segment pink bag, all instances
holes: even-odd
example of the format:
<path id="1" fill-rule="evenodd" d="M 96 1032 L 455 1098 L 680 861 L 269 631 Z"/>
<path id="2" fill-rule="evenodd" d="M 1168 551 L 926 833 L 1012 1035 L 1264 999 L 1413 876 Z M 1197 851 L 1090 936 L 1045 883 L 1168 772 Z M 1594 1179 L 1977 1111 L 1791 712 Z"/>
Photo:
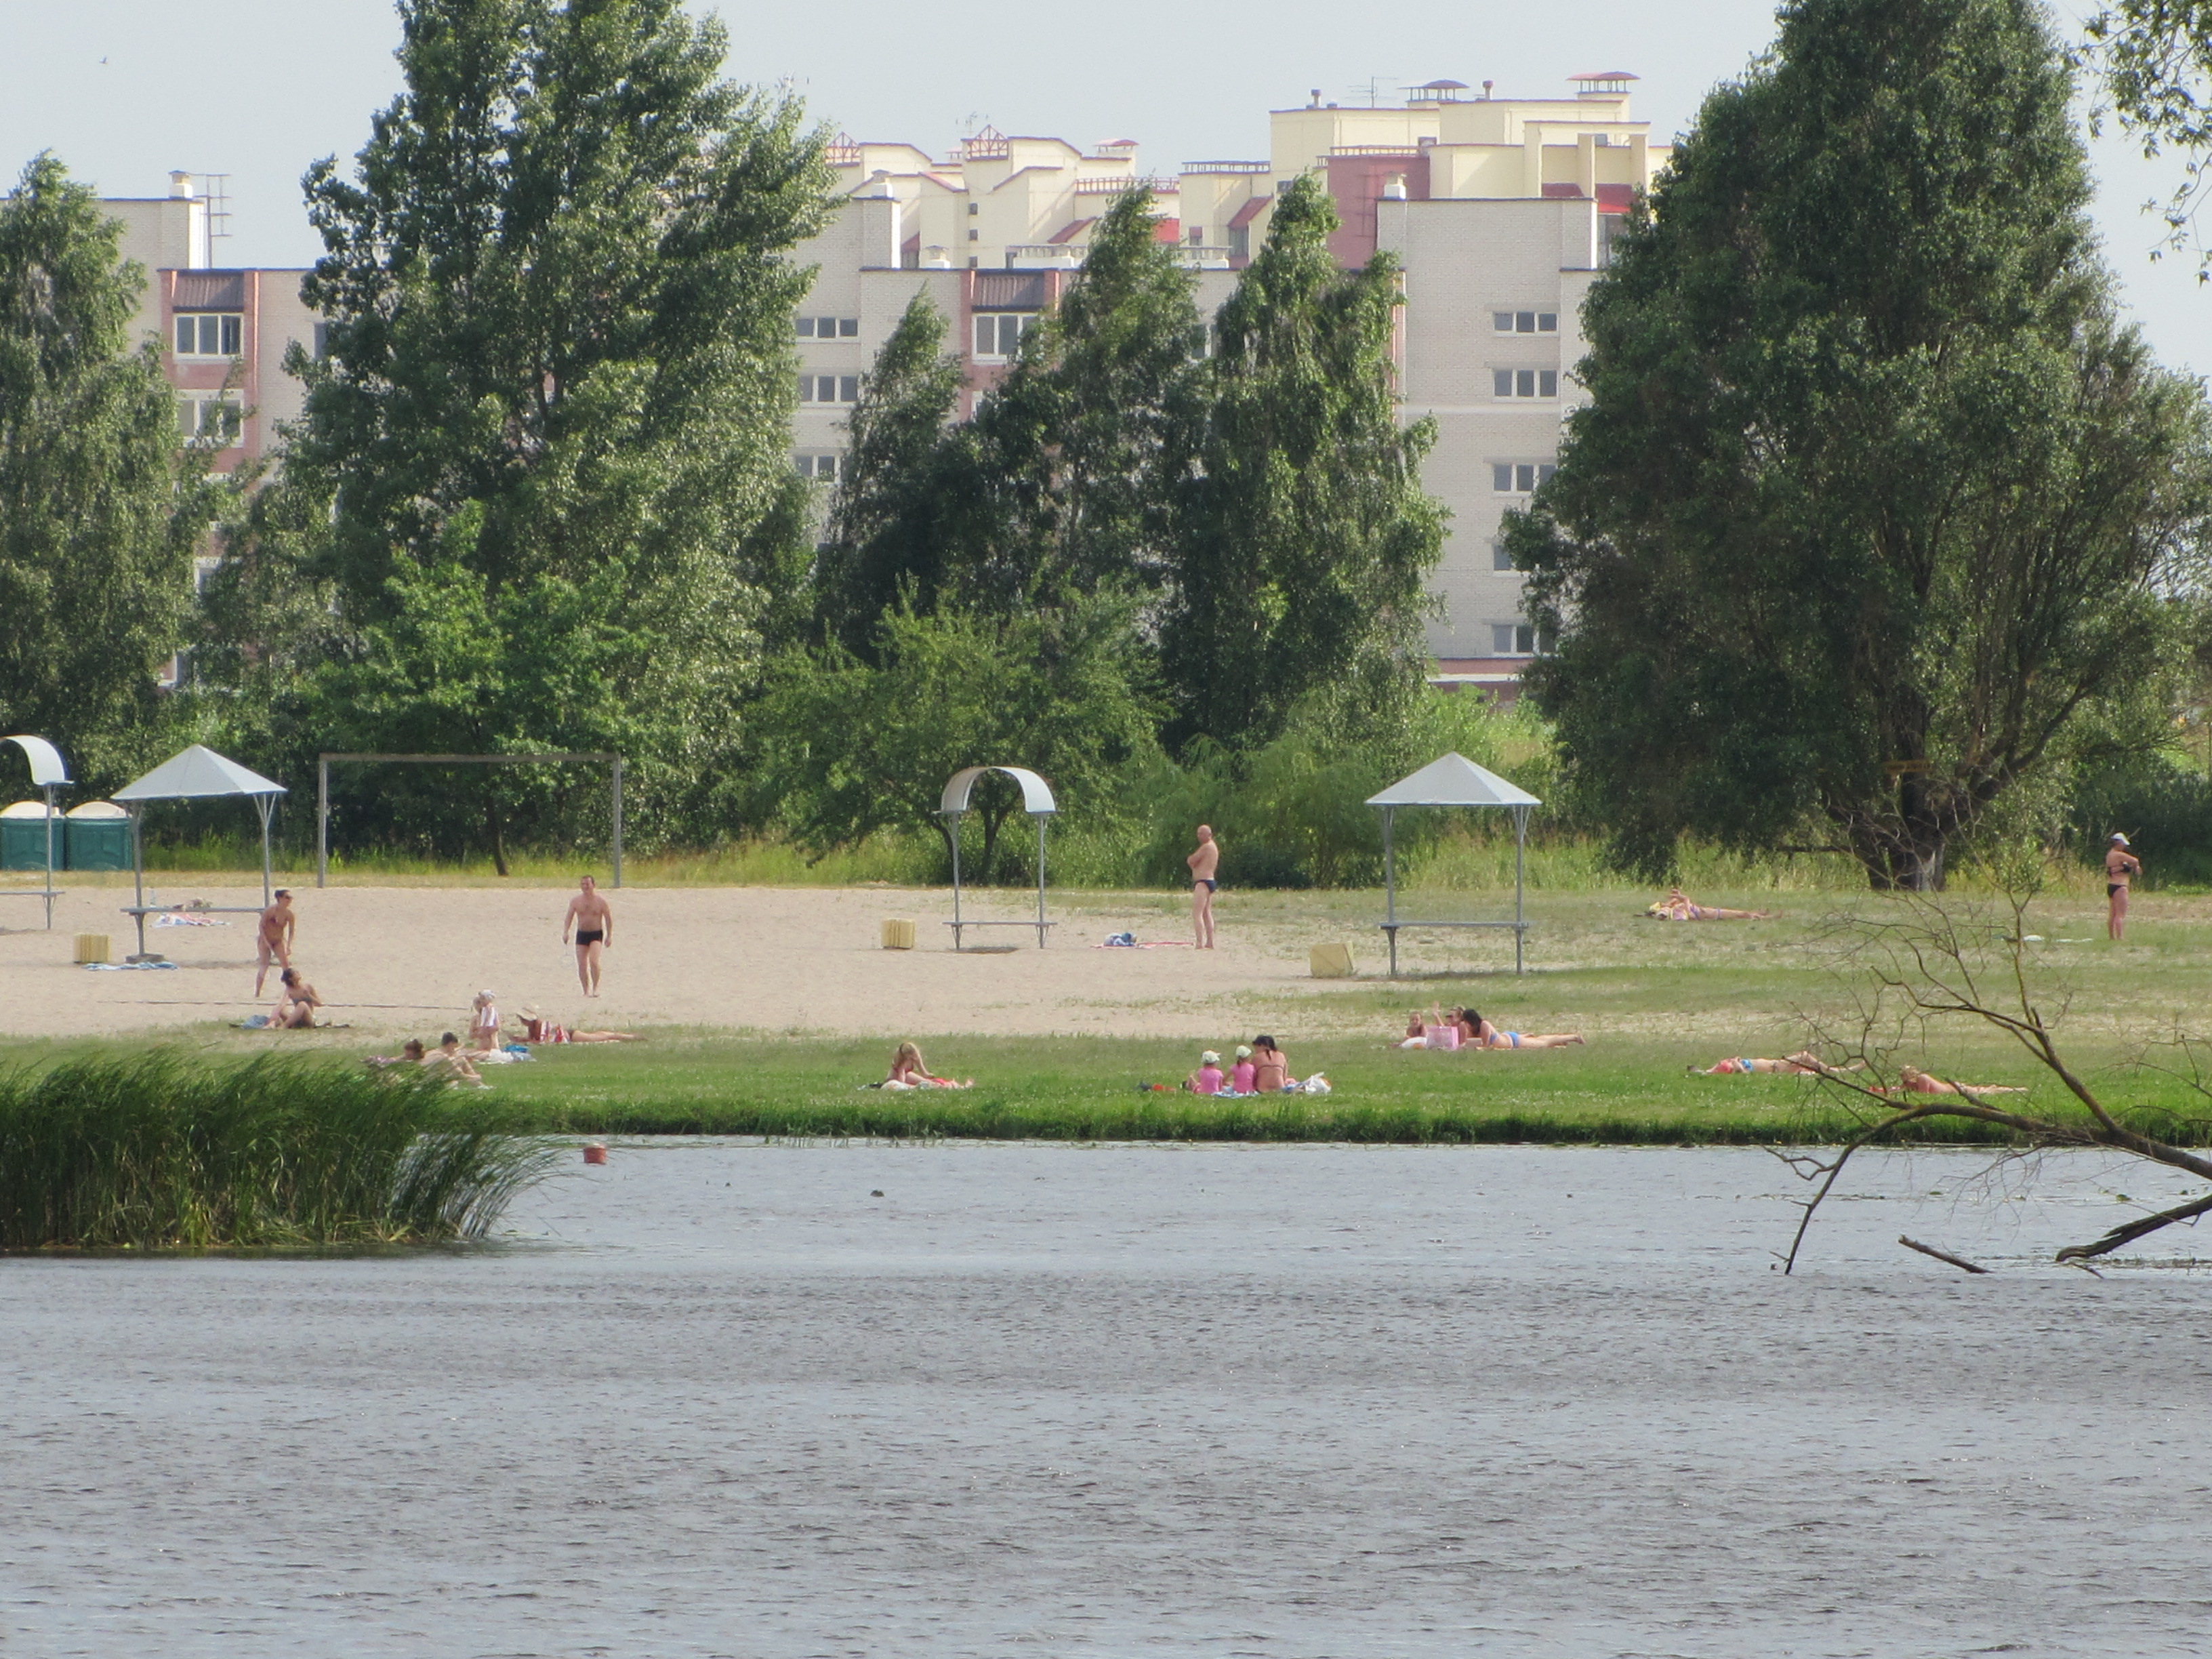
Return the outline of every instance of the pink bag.
<path id="1" fill-rule="evenodd" d="M 1428 1048 L 1455 1051 L 1461 1045 L 1461 1031 L 1456 1024 L 1424 1025 L 1425 1043 Z"/>

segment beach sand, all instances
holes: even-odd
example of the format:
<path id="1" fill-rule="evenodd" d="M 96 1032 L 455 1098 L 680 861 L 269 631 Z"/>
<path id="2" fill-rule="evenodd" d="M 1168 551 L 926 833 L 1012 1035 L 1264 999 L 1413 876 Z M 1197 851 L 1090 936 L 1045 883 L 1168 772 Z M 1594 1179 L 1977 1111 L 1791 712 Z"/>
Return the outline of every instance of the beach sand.
<path id="1" fill-rule="evenodd" d="M 1188 939 L 1184 902 L 1164 895 L 1086 895 L 1073 908 L 1054 896 L 1054 940 L 1041 951 L 1026 929 L 994 929 L 968 940 L 1000 948 L 956 954 L 950 947 L 950 891 L 744 888 L 609 890 L 617 920 L 599 999 L 586 1000 L 561 932 L 571 888 L 296 887 L 297 963 L 330 1005 L 331 1017 L 368 1036 L 459 1029 L 474 992 L 489 987 L 510 1021 L 526 1004 L 574 1026 L 680 1025 L 792 1033 L 1217 1036 L 1226 1014 L 1338 993 L 1353 984 L 1309 977 L 1308 944 L 1346 934 L 1321 918 L 1239 924 L 1224 903 L 1220 948 L 1093 949 L 1109 933 L 1129 929 L 1145 941 Z M 65 888 L 46 933 L 36 902 L 16 898 L 0 919 L 0 1034 L 49 1036 L 153 1030 L 211 1021 L 235 1023 L 274 1001 L 276 979 L 254 1000 L 254 916 L 223 914 L 222 927 L 148 927 L 149 947 L 177 963 L 175 969 L 94 971 L 72 963 L 75 933 L 106 933 L 115 963 L 136 948 L 127 886 Z M 161 901 L 253 905 L 260 890 L 166 874 L 149 882 Z M 916 921 L 920 949 L 881 950 L 878 923 L 891 916 Z M 1018 917 L 1022 896 L 994 891 L 966 913 Z"/>

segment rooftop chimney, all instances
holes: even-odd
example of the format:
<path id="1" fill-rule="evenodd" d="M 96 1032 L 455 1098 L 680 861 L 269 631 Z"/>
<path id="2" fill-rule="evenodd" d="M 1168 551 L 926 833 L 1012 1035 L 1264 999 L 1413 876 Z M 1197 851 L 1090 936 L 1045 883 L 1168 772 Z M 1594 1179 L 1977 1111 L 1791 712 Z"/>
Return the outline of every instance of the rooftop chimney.
<path id="1" fill-rule="evenodd" d="M 170 173 L 170 194 L 172 198 L 189 199 L 196 196 L 193 177 L 189 172 L 176 170 Z"/>

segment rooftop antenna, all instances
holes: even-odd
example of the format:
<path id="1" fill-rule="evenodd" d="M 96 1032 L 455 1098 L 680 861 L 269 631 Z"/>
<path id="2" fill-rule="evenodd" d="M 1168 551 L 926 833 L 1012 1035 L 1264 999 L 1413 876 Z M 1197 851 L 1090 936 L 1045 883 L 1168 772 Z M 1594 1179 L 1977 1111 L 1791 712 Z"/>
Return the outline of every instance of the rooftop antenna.
<path id="1" fill-rule="evenodd" d="M 1376 108 L 1381 93 L 1386 86 L 1395 89 L 1398 84 L 1395 76 L 1376 76 L 1363 85 L 1356 85 L 1351 89 L 1356 93 L 1364 92 L 1367 100 L 1367 107 Z"/>

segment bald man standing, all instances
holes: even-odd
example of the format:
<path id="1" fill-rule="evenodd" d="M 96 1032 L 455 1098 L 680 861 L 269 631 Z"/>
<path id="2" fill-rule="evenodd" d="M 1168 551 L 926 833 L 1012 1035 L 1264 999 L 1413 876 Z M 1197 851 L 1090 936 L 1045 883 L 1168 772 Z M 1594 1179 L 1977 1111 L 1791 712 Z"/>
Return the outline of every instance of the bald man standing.
<path id="1" fill-rule="evenodd" d="M 1198 847 L 1186 860 L 1193 878 L 1193 908 L 1196 948 L 1210 950 L 1215 947 L 1212 899 L 1218 884 L 1216 877 L 1221 851 L 1209 826 L 1202 824 L 1196 829 Z"/>

